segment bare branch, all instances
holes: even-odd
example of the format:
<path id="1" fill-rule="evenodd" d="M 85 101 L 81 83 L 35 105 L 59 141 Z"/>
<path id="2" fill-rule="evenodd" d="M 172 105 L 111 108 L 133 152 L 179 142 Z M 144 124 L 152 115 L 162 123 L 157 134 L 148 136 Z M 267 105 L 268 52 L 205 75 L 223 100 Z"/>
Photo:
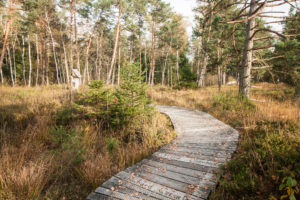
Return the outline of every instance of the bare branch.
<path id="1" fill-rule="evenodd" d="M 233 21 L 227 22 L 228 24 L 239 23 L 251 20 L 252 19 L 261 14 L 261 12 L 267 4 L 267 1 L 266 1 L 256 9 L 251 16 L 250 16 L 245 19 Z"/>

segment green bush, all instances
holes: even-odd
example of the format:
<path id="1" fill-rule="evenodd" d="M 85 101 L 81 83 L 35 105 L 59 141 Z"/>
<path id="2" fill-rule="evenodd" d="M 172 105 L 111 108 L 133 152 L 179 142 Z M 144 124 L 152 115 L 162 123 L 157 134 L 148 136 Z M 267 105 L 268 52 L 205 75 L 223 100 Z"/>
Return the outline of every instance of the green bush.
<path id="1" fill-rule="evenodd" d="M 108 151 L 112 152 L 113 150 L 117 149 L 119 142 L 119 140 L 112 137 L 109 137 L 105 139 L 106 143 L 107 143 L 107 147 Z"/>
<path id="2" fill-rule="evenodd" d="M 150 116 L 153 110 L 150 99 L 147 97 L 146 90 L 146 85 L 143 80 L 143 76 L 140 74 L 140 70 L 138 65 L 132 64 L 123 67 L 121 72 L 122 78 L 120 86 L 114 91 L 113 96 L 112 107 L 110 111 L 110 118 L 113 125 L 118 126 L 125 126 L 136 121 L 141 117 Z"/>
<path id="3" fill-rule="evenodd" d="M 95 106 L 97 109 L 102 110 L 111 102 L 111 93 L 109 89 L 105 89 L 104 86 L 104 84 L 102 80 L 98 81 L 94 80 L 89 84 L 89 89 L 88 91 L 81 94 L 82 96 L 79 102 L 82 104 L 93 106 Z"/>

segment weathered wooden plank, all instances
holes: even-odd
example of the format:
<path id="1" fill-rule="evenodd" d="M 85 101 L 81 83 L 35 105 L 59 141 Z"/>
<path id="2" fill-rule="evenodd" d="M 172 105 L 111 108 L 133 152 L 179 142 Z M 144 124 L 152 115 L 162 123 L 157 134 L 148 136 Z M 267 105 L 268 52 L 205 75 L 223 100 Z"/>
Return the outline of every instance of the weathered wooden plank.
<path id="1" fill-rule="evenodd" d="M 189 147 L 175 146 L 177 147 L 171 146 L 167 146 L 162 148 L 161 149 L 161 150 L 165 150 L 170 151 L 190 153 L 200 155 L 213 157 L 226 158 L 230 158 L 231 156 L 231 154 L 227 152 L 221 151 L 211 150 L 207 149 L 203 149 L 199 150 L 200 149 L 195 147 L 187 148 Z"/>
<path id="2" fill-rule="evenodd" d="M 101 194 L 100 194 L 93 192 L 87 197 L 87 200 L 113 200 L 114 198 Z"/>
<path id="3" fill-rule="evenodd" d="M 202 193 L 208 192 L 208 191 L 215 183 L 208 180 L 206 176 L 204 181 L 201 179 L 179 173 L 174 172 L 160 168 L 156 168 L 146 164 L 142 164 L 139 168 L 138 165 L 128 168 L 128 170 L 134 171 L 136 173 L 142 173 L 140 174 L 146 173 L 150 173 L 156 175 L 161 176 L 177 181 L 185 183 L 189 185 L 194 185 L 199 187 L 199 191 Z"/>
<path id="4" fill-rule="evenodd" d="M 123 188 L 125 187 L 135 191 L 136 192 L 143 194 L 148 197 L 146 198 L 148 199 L 164 199 L 168 200 L 171 199 L 167 197 L 154 192 L 150 190 L 146 189 L 139 185 L 135 185 L 135 184 L 130 182 L 130 180 L 123 180 L 115 176 L 111 178 L 114 182 L 118 182 L 120 184 L 119 188 Z"/>
<path id="5" fill-rule="evenodd" d="M 113 177 L 107 181 L 104 183 L 103 183 L 102 187 L 108 189 L 113 189 L 113 191 L 116 191 L 124 194 L 128 194 L 130 197 L 134 197 L 140 199 L 146 199 L 153 200 L 157 200 L 157 198 L 152 198 L 149 194 L 148 196 L 141 192 L 137 192 L 135 187 L 135 189 L 134 189 L 127 187 L 126 188 L 127 184 L 124 184 L 123 181 L 115 177 Z"/>
<path id="6" fill-rule="evenodd" d="M 101 187 L 99 187 L 95 190 L 95 194 L 96 193 L 104 195 L 111 197 L 113 197 L 115 199 L 125 199 L 136 200 L 140 200 L 137 198 L 133 197 L 133 195 L 128 194 L 124 194 L 117 191 L 113 191 L 113 190 Z"/>
<path id="7" fill-rule="evenodd" d="M 226 162 L 227 158 L 221 157 L 217 157 L 201 155 L 197 153 L 186 152 L 177 150 L 176 151 L 168 150 L 161 149 L 159 152 L 163 153 L 172 154 L 179 156 L 182 156 L 195 159 L 195 160 L 199 159 L 197 160 L 204 160 L 216 162 L 222 163 Z"/>
<path id="8" fill-rule="evenodd" d="M 168 159 L 159 157 L 153 155 L 151 158 L 151 159 L 155 161 L 172 165 L 179 166 L 179 167 L 191 169 L 199 171 L 211 173 L 215 173 L 217 172 L 217 168 L 213 167 L 210 167 L 193 163 L 189 163 L 181 161 L 173 160 Z"/>
<path id="9" fill-rule="evenodd" d="M 152 160 L 148 160 L 148 159 L 144 161 L 146 165 L 152 166 L 159 169 L 163 170 L 167 171 L 166 170 L 180 174 L 191 176 L 202 180 L 206 180 L 209 182 L 215 183 L 216 181 L 216 174 L 209 173 L 195 170 L 186 168 L 184 168 L 177 166 L 159 162 Z"/>
<path id="10" fill-rule="evenodd" d="M 148 180 L 141 177 L 137 176 L 133 173 L 130 174 L 124 171 L 123 171 L 119 173 L 115 176 L 123 180 L 125 180 L 131 183 L 139 186 L 143 188 L 158 194 L 165 197 L 165 199 L 180 200 L 193 199 L 197 199 L 192 197 L 188 198 L 186 196 L 187 194 L 183 192 L 177 191 L 173 189 L 160 184 L 156 183 L 151 180 Z"/>
<path id="11" fill-rule="evenodd" d="M 142 172 L 134 170 L 135 171 L 132 171 L 129 169 L 124 170 L 129 173 L 134 173 L 134 176 L 137 176 L 147 180 L 172 189 L 175 191 L 179 191 L 186 194 L 187 195 L 194 196 L 192 197 L 201 199 L 206 198 L 206 196 L 204 192 L 198 189 L 200 188 L 195 186 L 196 185 L 189 184 L 179 181 L 169 178 L 146 172 Z"/>
<path id="12" fill-rule="evenodd" d="M 205 160 L 196 159 L 183 156 L 178 156 L 174 154 L 170 154 L 159 152 L 157 152 L 153 154 L 153 155 L 160 158 L 164 158 L 170 160 L 180 161 L 182 162 L 196 164 L 205 166 L 209 167 L 218 168 L 220 164 L 221 163 L 217 162 Z"/>
<path id="13" fill-rule="evenodd" d="M 198 140 L 195 140 L 194 138 L 194 142 L 189 142 L 188 142 L 183 139 L 176 141 L 176 143 L 170 144 L 174 147 L 186 147 L 191 148 L 206 149 L 219 151 L 226 152 L 230 152 L 235 151 L 236 147 L 237 144 L 224 144 L 223 146 L 221 145 L 213 145 L 213 143 L 212 142 L 210 146 L 210 143 L 193 143 Z"/>

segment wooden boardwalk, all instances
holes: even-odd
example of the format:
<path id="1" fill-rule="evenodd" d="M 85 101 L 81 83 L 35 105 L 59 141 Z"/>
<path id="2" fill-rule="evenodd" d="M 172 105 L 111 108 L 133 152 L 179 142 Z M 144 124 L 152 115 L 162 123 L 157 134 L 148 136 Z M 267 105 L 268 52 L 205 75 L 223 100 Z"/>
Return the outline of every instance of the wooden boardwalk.
<path id="1" fill-rule="evenodd" d="M 87 200 L 114 199 L 138 200 L 143 199 L 155 200 L 159 199 L 163 200 L 186 199 L 207 199 L 211 191 L 215 186 L 218 167 L 230 159 L 236 149 L 239 135 L 237 131 L 206 113 L 189 109 L 169 106 L 157 106 L 159 111 L 169 116 L 179 136 L 170 144 L 162 148 L 151 156 L 137 164 L 117 174 L 107 181 L 88 196 Z"/>

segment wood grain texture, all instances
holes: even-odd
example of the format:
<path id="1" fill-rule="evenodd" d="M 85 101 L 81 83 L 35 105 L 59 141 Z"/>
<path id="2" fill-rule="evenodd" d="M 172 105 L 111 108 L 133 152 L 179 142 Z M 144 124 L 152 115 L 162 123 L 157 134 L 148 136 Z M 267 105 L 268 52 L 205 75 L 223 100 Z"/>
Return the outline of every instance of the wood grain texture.
<path id="1" fill-rule="evenodd" d="M 237 147 L 239 135 L 237 131 L 206 113 L 194 110 L 184 108 L 169 106 L 157 106 L 159 111 L 169 116 L 178 134 L 177 138 L 169 144 L 165 146 L 148 158 L 133 166 L 117 174 L 91 193 L 87 199 L 91 200 L 122 199 L 130 200 L 141 199 L 150 200 L 157 199 L 162 200 L 179 199 L 177 200 L 198 199 L 207 199 L 211 191 L 215 187 L 218 168 L 230 159 Z"/>

